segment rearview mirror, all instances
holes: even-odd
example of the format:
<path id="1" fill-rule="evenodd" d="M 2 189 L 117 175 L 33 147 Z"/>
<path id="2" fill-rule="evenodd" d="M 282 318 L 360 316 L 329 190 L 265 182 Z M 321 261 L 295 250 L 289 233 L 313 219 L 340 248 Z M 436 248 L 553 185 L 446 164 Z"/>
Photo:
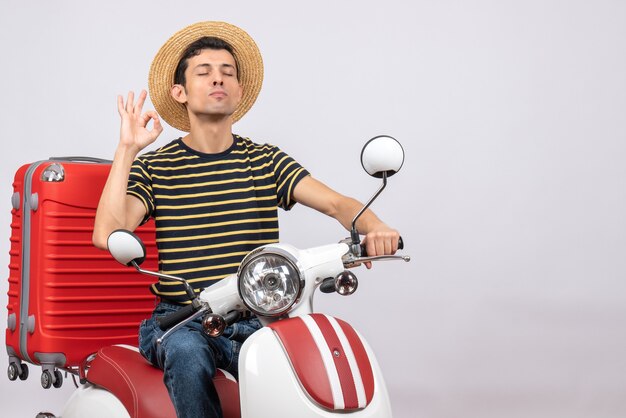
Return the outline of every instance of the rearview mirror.
<path id="1" fill-rule="evenodd" d="M 146 254 L 145 246 L 139 237 L 130 231 L 120 229 L 112 232 L 109 236 L 107 242 L 108 249 L 112 256 L 120 263 L 127 266 L 131 266 L 133 261 L 138 265 L 139 265 L 145 260 Z"/>
<path id="2" fill-rule="evenodd" d="M 404 151 L 401 145 L 395 138 L 386 135 L 382 135 L 370 139 L 363 147 L 361 155 L 361 162 L 363 167 L 368 174 L 377 178 L 382 178 L 384 173 L 389 177 L 398 172 L 402 167 L 404 160 Z"/>
<path id="3" fill-rule="evenodd" d="M 386 135 L 382 135 L 370 139 L 364 146 L 361 153 L 361 163 L 366 172 L 372 176 L 378 178 L 382 178 L 382 185 L 374 195 L 362 208 L 353 219 L 351 225 L 351 253 L 357 257 L 361 256 L 360 237 L 356 227 L 356 223 L 359 218 L 380 194 L 387 185 L 387 178 L 398 172 L 402 167 L 404 160 L 404 151 L 400 143 L 394 138 Z"/>

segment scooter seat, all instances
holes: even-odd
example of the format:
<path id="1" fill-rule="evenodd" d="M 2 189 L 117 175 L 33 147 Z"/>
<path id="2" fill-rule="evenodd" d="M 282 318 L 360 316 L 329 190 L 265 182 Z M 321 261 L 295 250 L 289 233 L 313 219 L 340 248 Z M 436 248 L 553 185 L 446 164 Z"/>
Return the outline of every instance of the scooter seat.
<path id="1" fill-rule="evenodd" d="M 87 378 L 90 382 L 106 389 L 112 393 L 123 403 L 131 418 L 176 418 L 176 414 L 163 380 L 163 372 L 144 359 L 135 347 L 120 345 L 102 347 L 98 352 L 96 358 L 92 361 L 88 371 Z M 214 381 L 222 406 L 224 418 L 240 418 L 240 412 L 238 384 L 231 374 L 218 368 Z"/>

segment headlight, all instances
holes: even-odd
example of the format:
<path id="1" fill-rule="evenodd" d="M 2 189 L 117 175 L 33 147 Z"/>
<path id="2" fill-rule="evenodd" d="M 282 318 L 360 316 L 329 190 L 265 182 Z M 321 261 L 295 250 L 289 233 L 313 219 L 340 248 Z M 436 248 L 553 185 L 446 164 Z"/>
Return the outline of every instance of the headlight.
<path id="1" fill-rule="evenodd" d="M 303 285 L 301 272 L 291 254 L 284 252 L 277 248 L 263 248 L 249 254 L 243 261 L 238 272 L 239 284 L 239 293 L 246 306 L 257 315 L 266 316 L 278 316 L 288 311 L 299 298 Z"/>

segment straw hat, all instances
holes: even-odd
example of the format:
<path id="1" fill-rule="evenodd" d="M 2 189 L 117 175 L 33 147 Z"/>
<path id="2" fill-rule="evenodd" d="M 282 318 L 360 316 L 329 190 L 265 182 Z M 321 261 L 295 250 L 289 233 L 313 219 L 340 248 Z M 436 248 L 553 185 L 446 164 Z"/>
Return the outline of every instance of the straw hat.
<path id="1" fill-rule="evenodd" d="M 184 28 L 173 35 L 158 51 L 151 65 L 149 75 L 149 86 L 150 96 L 156 110 L 167 123 L 173 127 L 182 131 L 189 132 L 190 124 L 186 107 L 172 99 L 170 92 L 173 85 L 176 68 L 185 49 L 193 42 L 205 36 L 215 37 L 224 40 L 232 47 L 238 68 L 238 79 L 243 88 L 243 94 L 241 100 L 232 116 L 233 123 L 240 119 L 252 106 L 259 94 L 263 79 L 263 64 L 261 54 L 254 40 L 243 30 L 233 25 L 224 22 L 208 21 L 193 24 Z"/>

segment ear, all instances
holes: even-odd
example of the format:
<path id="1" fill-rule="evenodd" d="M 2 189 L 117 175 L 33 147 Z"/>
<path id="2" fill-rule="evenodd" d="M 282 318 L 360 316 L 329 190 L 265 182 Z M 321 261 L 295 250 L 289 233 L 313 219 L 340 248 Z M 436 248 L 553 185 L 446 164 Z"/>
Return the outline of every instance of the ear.
<path id="1" fill-rule="evenodd" d="M 184 86 L 180 84 L 174 84 L 171 88 L 171 96 L 178 102 L 182 104 L 186 104 L 187 100 L 186 95 L 186 90 Z"/>
<path id="2" fill-rule="evenodd" d="M 243 88 L 242 84 L 239 84 L 239 86 L 237 94 L 237 102 L 238 104 L 241 100 L 243 95 Z"/>

